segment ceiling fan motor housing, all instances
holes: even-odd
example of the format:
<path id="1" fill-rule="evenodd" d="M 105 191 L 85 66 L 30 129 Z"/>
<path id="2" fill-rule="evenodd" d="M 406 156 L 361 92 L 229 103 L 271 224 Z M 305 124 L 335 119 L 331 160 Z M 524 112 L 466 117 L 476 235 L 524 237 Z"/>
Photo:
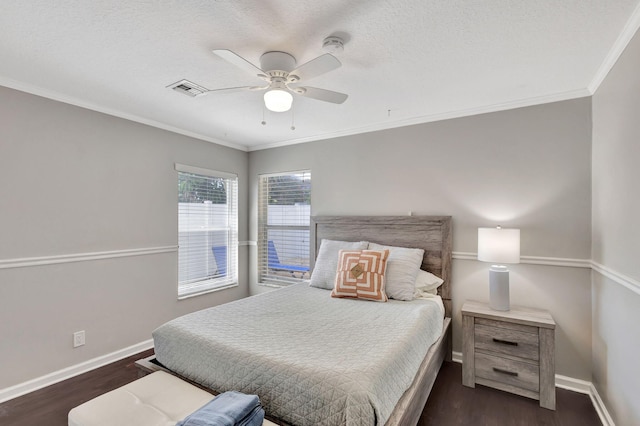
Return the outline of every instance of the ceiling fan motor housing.
<path id="1" fill-rule="evenodd" d="M 294 69 L 296 65 L 296 61 L 294 57 L 288 53 L 277 51 L 271 51 L 263 54 L 260 59 L 260 68 L 266 72 L 277 71 L 283 71 L 287 74 Z"/>

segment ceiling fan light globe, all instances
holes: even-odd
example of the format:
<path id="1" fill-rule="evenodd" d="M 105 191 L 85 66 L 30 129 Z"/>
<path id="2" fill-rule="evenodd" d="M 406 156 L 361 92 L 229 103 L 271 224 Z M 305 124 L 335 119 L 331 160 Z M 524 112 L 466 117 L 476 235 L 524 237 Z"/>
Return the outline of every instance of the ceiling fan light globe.
<path id="1" fill-rule="evenodd" d="M 293 99 L 292 94 L 285 90 L 279 89 L 274 89 L 272 90 L 268 90 L 264 95 L 265 107 L 271 111 L 276 112 L 283 112 L 288 111 L 291 107 Z"/>

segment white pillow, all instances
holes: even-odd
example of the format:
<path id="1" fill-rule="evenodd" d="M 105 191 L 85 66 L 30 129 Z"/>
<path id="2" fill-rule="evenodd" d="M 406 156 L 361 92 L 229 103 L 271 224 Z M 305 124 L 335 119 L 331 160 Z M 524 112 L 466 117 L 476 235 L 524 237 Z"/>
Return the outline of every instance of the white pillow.
<path id="1" fill-rule="evenodd" d="M 367 241 L 350 242 L 322 239 L 321 244 L 312 274 L 310 280 L 310 286 L 329 290 L 333 290 L 339 258 L 339 250 L 362 250 L 367 249 L 368 245 Z"/>
<path id="2" fill-rule="evenodd" d="M 389 246 L 385 246 L 374 243 L 369 243 L 369 250 L 383 250 L 388 249 L 390 253 L 387 262 L 387 268 L 385 276 L 385 289 L 389 298 L 407 301 L 414 299 L 416 278 L 423 260 L 424 250 L 420 249 Z"/>
<path id="3" fill-rule="evenodd" d="M 427 293 L 437 295 L 437 290 L 443 283 L 445 281 L 435 275 L 423 270 L 420 270 L 417 275 L 415 282 L 415 296 L 418 297 L 422 295 L 422 293 Z"/>

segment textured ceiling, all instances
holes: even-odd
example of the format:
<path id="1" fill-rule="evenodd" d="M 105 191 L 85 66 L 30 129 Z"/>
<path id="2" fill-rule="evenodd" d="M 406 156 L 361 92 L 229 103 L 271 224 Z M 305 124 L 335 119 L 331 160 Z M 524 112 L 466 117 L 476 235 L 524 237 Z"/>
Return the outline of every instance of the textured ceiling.
<path id="1" fill-rule="evenodd" d="M 0 84 L 243 149 L 251 150 L 518 106 L 589 95 L 636 27 L 639 0 L 542 0 L 517 2 L 509 0 L 359 0 L 289 1 L 188 0 L 142 1 L 118 0 L 5 0 L 0 15 Z M 334 33 L 346 38 L 345 50 L 337 56 L 344 66 L 310 81 L 308 85 L 350 94 L 345 104 L 336 105 L 296 96 L 292 113 L 263 113 L 262 92 L 239 92 L 190 98 L 165 87 L 184 78 L 211 89 L 262 83 L 211 53 L 212 49 L 230 49 L 258 66 L 261 53 L 274 50 L 287 51 L 301 64 L 322 54 L 322 39 Z"/>

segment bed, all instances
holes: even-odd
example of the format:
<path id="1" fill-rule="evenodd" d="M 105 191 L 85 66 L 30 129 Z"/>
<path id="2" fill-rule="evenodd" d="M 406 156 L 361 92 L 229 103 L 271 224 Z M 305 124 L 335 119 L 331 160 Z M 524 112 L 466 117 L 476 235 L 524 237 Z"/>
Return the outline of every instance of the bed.
<path id="1" fill-rule="evenodd" d="M 417 423 L 442 361 L 451 355 L 450 317 L 451 218 L 442 216 L 324 216 L 311 218 L 311 258 L 315 259 L 322 240 L 365 241 L 392 246 L 424 249 L 421 268 L 441 277 L 444 281 L 438 292 L 440 297 L 407 302 L 391 300 L 384 304 L 359 300 L 330 298 L 328 290 L 315 288 L 303 283 L 183 316 L 158 328 L 153 334 L 157 360 L 154 365 L 161 365 L 175 374 L 217 391 L 235 390 L 258 394 L 270 418 L 283 425 L 408 425 Z"/>

